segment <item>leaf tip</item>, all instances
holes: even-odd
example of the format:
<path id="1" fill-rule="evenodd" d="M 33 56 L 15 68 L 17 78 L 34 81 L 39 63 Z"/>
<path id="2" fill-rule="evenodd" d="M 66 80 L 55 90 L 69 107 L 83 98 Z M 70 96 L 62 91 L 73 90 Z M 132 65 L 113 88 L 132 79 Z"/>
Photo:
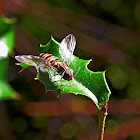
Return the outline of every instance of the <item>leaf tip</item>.
<path id="1" fill-rule="evenodd" d="M 38 80 L 38 78 L 34 78 L 34 80 Z"/>
<path id="2" fill-rule="evenodd" d="M 13 24 L 17 21 L 15 20 L 17 19 L 13 18 L 2 17 L 2 18 L 6 23 L 11 24 Z"/>
<path id="3" fill-rule="evenodd" d="M 91 59 L 88 61 L 91 62 L 93 60 Z"/>
<path id="4" fill-rule="evenodd" d="M 19 66 L 20 64 L 21 63 L 16 63 L 14 64 Z"/>
<path id="5" fill-rule="evenodd" d="M 107 70 L 104 70 L 104 74 L 105 74 Z"/>
<path id="6" fill-rule="evenodd" d="M 12 99 L 19 100 L 23 99 L 22 98 L 22 96 L 20 94 L 16 93 L 15 93 L 12 95 Z"/>
<path id="7" fill-rule="evenodd" d="M 22 68 L 18 73 L 20 73 L 24 70 Z"/>
<path id="8" fill-rule="evenodd" d="M 93 60 L 91 59 L 89 59 L 87 65 Z"/>
<path id="9" fill-rule="evenodd" d="M 54 40 L 53 36 L 51 34 L 51 40 Z"/>

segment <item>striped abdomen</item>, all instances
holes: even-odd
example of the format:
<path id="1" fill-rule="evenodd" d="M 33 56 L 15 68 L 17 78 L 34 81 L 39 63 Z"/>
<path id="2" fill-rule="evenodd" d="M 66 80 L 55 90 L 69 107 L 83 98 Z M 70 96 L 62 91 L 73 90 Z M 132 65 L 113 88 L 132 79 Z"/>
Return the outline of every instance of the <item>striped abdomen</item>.
<path id="1" fill-rule="evenodd" d="M 62 76 L 64 79 L 70 81 L 68 80 L 72 80 L 73 77 L 74 79 L 74 74 L 73 70 L 69 68 L 66 64 L 62 62 L 56 57 L 51 54 L 45 53 L 41 53 L 39 56 L 46 66 L 46 68 L 56 71 L 61 75 L 62 75 Z"/>
<path id="2" fill-rule="evenodd" d="M 60 60 L 56 57 L 51 54 L 45 53 L 41 53 L 39 56 L 44 63 L 45 63 L 47 68 L 54 70 L 58 72 L 59 70 L 59 66 Z"/>

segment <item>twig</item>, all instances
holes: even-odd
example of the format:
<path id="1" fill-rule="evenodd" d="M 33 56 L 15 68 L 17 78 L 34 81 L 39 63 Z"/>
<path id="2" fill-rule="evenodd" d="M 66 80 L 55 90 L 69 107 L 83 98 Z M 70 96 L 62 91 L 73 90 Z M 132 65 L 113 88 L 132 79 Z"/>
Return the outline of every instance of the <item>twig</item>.
<path id="1" fill-rule="evenodd" d="M 107 112 L 107 103 L 101 107 L 102 108 L 97 110 L 98 114 L 99 121 L 98 134 L 98 140 L 103 140 L 104 133 L 105 123 L 106 117 L 108 113 Z"/>

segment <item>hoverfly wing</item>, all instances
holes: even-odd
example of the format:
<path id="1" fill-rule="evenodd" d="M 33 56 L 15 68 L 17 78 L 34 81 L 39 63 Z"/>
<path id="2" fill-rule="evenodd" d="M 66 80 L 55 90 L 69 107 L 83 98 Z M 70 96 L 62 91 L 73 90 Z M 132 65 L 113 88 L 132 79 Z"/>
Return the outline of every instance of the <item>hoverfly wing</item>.
<path id="1" fill-rule="evenodd" d="M 73 54 L 75 47 L 76 43 L 76 39 L 74 35 L 72 34 L 70 34 L 66 36 L 62 41 L 60 45 L 59 52 L 61 56 L 64 60 L 65 61 L 68 63 L 69 66 L 70 60 L 71 62 L 74 58 L 73 59 Z"/>
<path id="2" fill-rule="evenodd" d="M 26 65 L 30 65 L 36 67 L 45 67 L 46 66 L 41 60 L 39 56 L 27 55 L 17 55 L 19 56 L 15 56 L 15 59 L 20 62 L 23 63 L 28 64 Z"/>
<path id="3" fill-rule="evenodd" d="M 67 35 L 62 41 L 61 44 L 64 45 L 66 46 L 64 47 L 68 47 L 67 48 L 71 53 L 72 54 L 73 54 L 75 47 L 76 43 L 76 39 L 74 35 L 72 34 Z"/>

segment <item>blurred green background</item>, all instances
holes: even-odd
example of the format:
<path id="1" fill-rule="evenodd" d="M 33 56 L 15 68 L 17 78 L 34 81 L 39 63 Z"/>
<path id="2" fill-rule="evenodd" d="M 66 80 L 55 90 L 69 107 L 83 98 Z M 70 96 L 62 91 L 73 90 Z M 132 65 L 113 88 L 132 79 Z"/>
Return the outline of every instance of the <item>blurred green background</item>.
<path id="1" fill-rule="evenodd" d="M 31 54 L 38 55 L 39 44 L 46 44 L 50 39 L 52 35 L 59 42 L 67 35 L 71 33 L 75 35 L 77 40 L 77 44 L 74 54 L 80 58 L 85 59 L 94 59 L 88 66 L 89 69 L 95 71 L 102 71 L 106 70 L 106 78 L 112 93 L 110 98 L 109 107 L 109 114 L 107 117 L 105 132 L 105 140 L 140 140 L 140 46 L 140 1 L 124 0 L 69 0 L 71 1 L 62 0 L 1 0 L 0 7 L 0 15 L 4 14 L 8 17 L 16 19 L 14 52 L 9 57 L 10 59 L 8 71 L 6 75 L 9 83 L 14 90 L 22 96 L 22 100 L 6 100 L 0 102 L 0 139 L 3 140 L 55 140 L 92 140 L 97 139 L 98 122 L 95 105 L 86 97 L 78 95 L 69 94 L 58 97 L 56 92 L 52 91 L 45 93 L 45 88 L 43 84 L 33 79 L 36 75 L 36 69 L 31 67 L 19 74 L 20 67 L 14 64 L 18 62 L 14 58 L 15 55 L 26 54 Z M 4 66 L 0 65 L 0 69 Z"/>

